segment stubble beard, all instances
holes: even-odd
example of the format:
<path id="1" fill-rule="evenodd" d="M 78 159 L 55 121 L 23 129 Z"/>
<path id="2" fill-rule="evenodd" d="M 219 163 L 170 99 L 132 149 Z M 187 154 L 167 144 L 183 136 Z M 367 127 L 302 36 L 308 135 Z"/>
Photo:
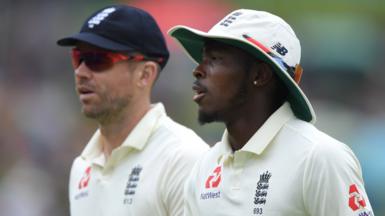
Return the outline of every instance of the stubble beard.
<path id="1" fill-rule="evenodd" d="M 95 107 L 91 110 L 87 112 L 83 107 L 82 109 L 82 113 L 88 118 L 93 119 L 100 123 L 101 124 L 107 124 L 111 122 L 116 121 L 120 116 L 124 109 L 128 106 L 129 102 L 129 98 L 119 98 L 113 99 L 106 96 L 102 96 L 101 100 L 101 104 Z"/>
<path id="2" fill-rule="evenodd" d="M 222 110 L 218 110 L 210 112 L 206 112 L 201 110 L 199 110 L 198 115 L 198 120 L 201 126 L 207 123 L 218 122 L 225 122 L 227 118 L 225 118 L 234 112 L 241 106 L 242 106 L 246 103 L 248 95 L 248 91 L 246 83 L 247 81 L 245 78 L 240 84 L 237 92 L 228 102 L 228 106 Z"/>

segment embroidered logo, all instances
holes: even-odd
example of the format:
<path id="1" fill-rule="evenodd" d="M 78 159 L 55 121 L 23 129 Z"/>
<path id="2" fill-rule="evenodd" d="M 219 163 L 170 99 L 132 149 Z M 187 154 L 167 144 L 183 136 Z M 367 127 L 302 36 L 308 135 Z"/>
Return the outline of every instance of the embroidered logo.
<path id="1" fill-rule="evenodd" d="M 99 25 L 103 20 L 116 10 L 114 7 L 109 7 L 111 8 L 107 8 L 97 14 L 88 21 L 88 27 L 90 28 L 94 28 L 95 25 Z"/>
<path id="2" fill-rule="evenodd" d="M 139 180 L 140 174 L 143 168 L 139 165 L 138 165 L 133 168 L 132 168 L 124 193 L 125 197 L 126 197 L 123 202 L 125 204 L 132 204 L 133 198 L 133 197 L 135 194 L 136 190 Z"/>
<path id="3" fill-rule="evenodd" d="M 232 14 L 220 23 L 220 25 L 227 27 L 231 24 L 236 20 L 238 16 L 242 15 L 242 13 L 240 12 L 236 12 Z"/>
<path id="4" fill-rule="evenodd" d="M 349 188 L 349 207 L 354 211 L 358 210 L 360 208 L 364 208 L 366 205 L 366 203 L 363 197 L 359 192 L 357 188 L 356 184 L 351 184 Z"/>
<path id="5" fill-rule="evenodd" d="M 205 189 L 214 189 L 214 191 L 211 190 L 211 191 L 203 193 L 200 194 L 200 198 L 203 200 L 220 198 L 221 193 L 220 192 L 217 188 L 218 188 L 221 182 L 222 177 L 221 176 L 222 169 L 221 165 L 218 165 L 208 177 L 205 182 Z"/>
<path id="6" fill-rule="evenodd" d="M 75 193 L 74 199 L 77 200 L 87 197 L 88 197 L 88 190 L 83 190 L 86 189 L 88 187 L 90 179 L 91 179 L 91 166 L 88 166 L 85 170 L 83 175 L 79 182 L 78 187 L 79 191 L 76 195 Z"/>
<path id="7" fill-rule="evenodd" d="M 208 177 L 205 183 L 205 187 L 206 189 L 213 188 L 217 188 L 219 185 L 221 181 L 221 166 L 219 165 L 214 169 L 213 174 Z"/>
<path id="8" fill-rule="evenodd" d="M 269 179 L 271 178 L 272 174 L 268 171 L 267 171 L 260 175 L 260 178 L 257 184 L 257 188 L 255 192 L 254 200 L 254 204 L 257 206 L 253 209 L 253 214 L 256 215 L 262 215 L 263 213 L 263 207 L 261 207 L 261 205 L 265 205 L 266 203 L 267 194 L 269 186 Z"/>
<path id="9" fill-rule="evenodd" d="M 287 48 L 281 45 L 282 44 L 278 42 L 278 44 L 277 42 L 274 46 L 270 47 L 274 50 L 276 50 L 276 52 L 283 56 L 285 56 L 288 52 Z"/>
<path id="10" fill-rule="evenodd" d="M 91 166 L 87 167 L 82 177 L 79 182 L 78 187 L 79 191 L 80 190 L 87 187 L 91 177 L 90 175 L 91 173 Z"/>

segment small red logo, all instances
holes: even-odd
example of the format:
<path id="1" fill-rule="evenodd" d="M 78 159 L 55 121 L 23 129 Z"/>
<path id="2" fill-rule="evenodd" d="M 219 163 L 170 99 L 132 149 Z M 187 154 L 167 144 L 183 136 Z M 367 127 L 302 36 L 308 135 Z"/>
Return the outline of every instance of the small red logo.
<path id="1" fill-rule="evenodd" d="M 78 186 L 79 190 L 87 187 L 90 179 L 91 177 L 90 175 L 91 171 L 91 167 L 89 167 L 91 166 L 87 167 L 83 176 L 80 181 Z"/>
<path id="2" fill-rule="evenodd" d="M 349 190 L 349 207 L 354 211 L 358 210 L 360 207 L 363 208 L 366 206 L 366 203 L 363 197 L 359 192 L 356 185 L 355 184 L 351 184 Z"/>
<path id="3" fill-rule="evenodd" d="M 221 166 L 219 165 L 214 169 L 213 174 L 208 177 L 205 183 L 205 188 L 217 188 L 219 185 L 221 181 Z"/>

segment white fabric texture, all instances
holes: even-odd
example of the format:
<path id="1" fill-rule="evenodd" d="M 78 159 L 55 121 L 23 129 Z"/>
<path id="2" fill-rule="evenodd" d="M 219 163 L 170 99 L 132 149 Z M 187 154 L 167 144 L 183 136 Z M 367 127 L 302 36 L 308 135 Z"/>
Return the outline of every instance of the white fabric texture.
<path id="1" fill-rule="evenodd" d="M 186 179 L 197 159 L 208 149 L 208 145 L 191 130 L 171 120 L 166 114 L 162 104 L 157 104 L 145 115 L 128 136 L 121 146 L 113 150 L 111 155 L 106 162 L 103 152 L 101 151 L 100 134 L 99 130 L 94 134 L 81 155 L 74 160 L 71 172 L 69 188 L 71 216 L 77 216 L 91 215 L 96 216 L 150 215 L 169 216 L 183 215 L 183 187 Z"/>
<path id="2" fill-rule="evenodd" d="M 185 216 L 240 215 L 262 215 L 266 216 L 275 215 L 315 216 L 336 215 L 347 216 L 374 215 L 364 187 L 360 165 L 353 153 L 346 145 L 330 137 L 317 129 L 311 124 L 296 118 L 292 112 L 289 103 L 282 105 L 251 138 L 242 149 L 233 152 L 229 144 L 227 130 L 223 136 L 222 141 L 217 144 L 199 160 L 188 179 L 185 189 Z"/>

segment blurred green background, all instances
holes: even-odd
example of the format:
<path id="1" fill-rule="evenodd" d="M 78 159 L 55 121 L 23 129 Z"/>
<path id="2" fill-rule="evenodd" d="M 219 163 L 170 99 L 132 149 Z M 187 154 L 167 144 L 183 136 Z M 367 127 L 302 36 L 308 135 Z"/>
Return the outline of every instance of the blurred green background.
<path id="1" fill-rule="evenodd" d="M 279 15 L 292 25 L 301 42 L 304 73 L 301 85 L 312 103 L 318 116 L 317 127 L 349 145 L 360 159 L 367 192 L 376 215 L 385 216 L 385 80 L 385 0 L 271 0 L 267 1 L 247 0 L 198 0 L 192 1 L 170 0 L 107 1 L 97 0 L 72 1 L 36 0 L 0 0 L 0 197 L 0 215 L 29 216 L 68 216 L 67 182 L 72 161 L 81 151 L 97 127 L 96 123 L 82 116 L 73 83 L 73 74 L 67 49 L 56 46 L 56 39 L 77 32 L 87 17 L 96 10 L 108 4 L 125 3 L 137 6 L 147 10 L 157 19 L 164 33 L 173 25 L 183 24 L 207 30 L 222 17 L 234 9 L 245 8 L 268 11 Z M 154 101 L 162 101 L 165 105 L 169 115 L 179 122 L 193 129 L 211 145 L 221 138 L 223 128 L 222 124 L 199 125 L 196 120 L 196 106 L 192 101 L 191 85 L 193 81 L 191 73 L 194 65 L 167 35 L 172 58 L 159 78 L 154 91 Z"/>

